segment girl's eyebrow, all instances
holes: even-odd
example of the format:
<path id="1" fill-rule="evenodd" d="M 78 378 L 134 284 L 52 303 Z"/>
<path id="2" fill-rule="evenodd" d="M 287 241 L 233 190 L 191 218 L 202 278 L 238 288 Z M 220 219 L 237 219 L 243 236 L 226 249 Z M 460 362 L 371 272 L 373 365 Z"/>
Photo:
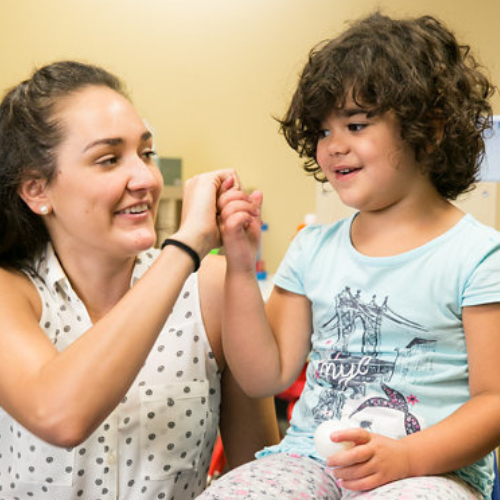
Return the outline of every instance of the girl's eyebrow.
<path id="1" fill-rule="evenodd" d="M 368 111 L 362 108 L 358 107 L 350 107 L 348 108 L 344 108 L 339 111 L 339 114 L 348 118 L 354 116 L 362 114 L 367 115 Z"/>

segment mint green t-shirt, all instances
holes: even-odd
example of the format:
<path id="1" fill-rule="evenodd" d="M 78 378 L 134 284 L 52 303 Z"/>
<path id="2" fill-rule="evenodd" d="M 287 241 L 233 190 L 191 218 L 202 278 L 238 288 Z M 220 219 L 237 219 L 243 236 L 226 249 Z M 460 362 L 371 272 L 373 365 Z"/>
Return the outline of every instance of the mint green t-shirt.
<path id="1" fill-rule="evenodd" d="M 294 293 L 304 295 L 311 301 L 313 322 L 312 343 L 305 388 L 294 410 L 290 427 L 282 443 L 261 452 L 260 456 L 275 452 L 298 453 L 322 460 L 314 450 L 313 435 L 316 428 L 323 420 L 342 420 L 376 433 L 398 438 L 432 426 L 455 411 L 469 399 L 467 354 L 462 321 L 462 307 L 500 302 L 500 233 L 479 223 L 471 215 L 465 215 L 451 230 L 418 248 L 392 257 L 368 257 L 357 252 L 351 243 L 350 230 L 354 216 L 330 225 L 315 225 L 304 228 L 294 239 L 274 279 L 276 285 Z M 493 480 L 492 456 L 488 457 L 460 470 L 456 473 L 489 499 Z M 481 330 L 471 334 L 481 335 Z"/>

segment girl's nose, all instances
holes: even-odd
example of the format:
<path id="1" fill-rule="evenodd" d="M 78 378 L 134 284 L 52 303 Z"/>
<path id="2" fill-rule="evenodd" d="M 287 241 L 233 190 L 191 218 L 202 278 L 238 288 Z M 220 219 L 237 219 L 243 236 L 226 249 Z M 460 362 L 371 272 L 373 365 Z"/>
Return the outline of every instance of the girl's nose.
<path id="1" fill-rule="evenodd" d="M 340 155 L 347 154 L 349 150 L 348 142 L 342 133 L 338 132 L 336 133 L 332 133 L 324 139 L 327 141 L 327 150 L 330 155 Z"/>

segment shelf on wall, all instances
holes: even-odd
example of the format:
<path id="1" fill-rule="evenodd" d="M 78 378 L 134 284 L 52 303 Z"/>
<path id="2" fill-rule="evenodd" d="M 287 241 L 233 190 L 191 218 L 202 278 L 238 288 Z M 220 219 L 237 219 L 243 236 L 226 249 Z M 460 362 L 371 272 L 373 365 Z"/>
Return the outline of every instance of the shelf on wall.
<path id="1" fill-rule="evenodd" d="M 165 185 L 162 191 L 159 204 L 157 217 L 155 226 L 157 235 L 157 246 L 159 246 L 163 240 L 175 232 L 179 228 L 180 223 L 182 204 L 182 186 Z"/>

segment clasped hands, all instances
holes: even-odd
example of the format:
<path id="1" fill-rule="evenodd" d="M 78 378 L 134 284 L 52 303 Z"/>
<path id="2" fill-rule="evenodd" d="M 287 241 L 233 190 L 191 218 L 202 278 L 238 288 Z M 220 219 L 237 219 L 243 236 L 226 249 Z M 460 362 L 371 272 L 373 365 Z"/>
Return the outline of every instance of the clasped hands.
<path id="1" fill-rule="evenodd" d="M 183 206 L 181 228 L 178 233 L 180 239 L 192 243 L 202 257 L 213 248 L 224 245 L 228 264 L 228 268 L 237 268 L 255 271 L 255 261 L 260 239 L 262 194 L 258 190 L 248 195 L 241 187 L 241 183 L 235 170 L 226 169 L 201 174 L 189 179 L 184 185 Z"/>

